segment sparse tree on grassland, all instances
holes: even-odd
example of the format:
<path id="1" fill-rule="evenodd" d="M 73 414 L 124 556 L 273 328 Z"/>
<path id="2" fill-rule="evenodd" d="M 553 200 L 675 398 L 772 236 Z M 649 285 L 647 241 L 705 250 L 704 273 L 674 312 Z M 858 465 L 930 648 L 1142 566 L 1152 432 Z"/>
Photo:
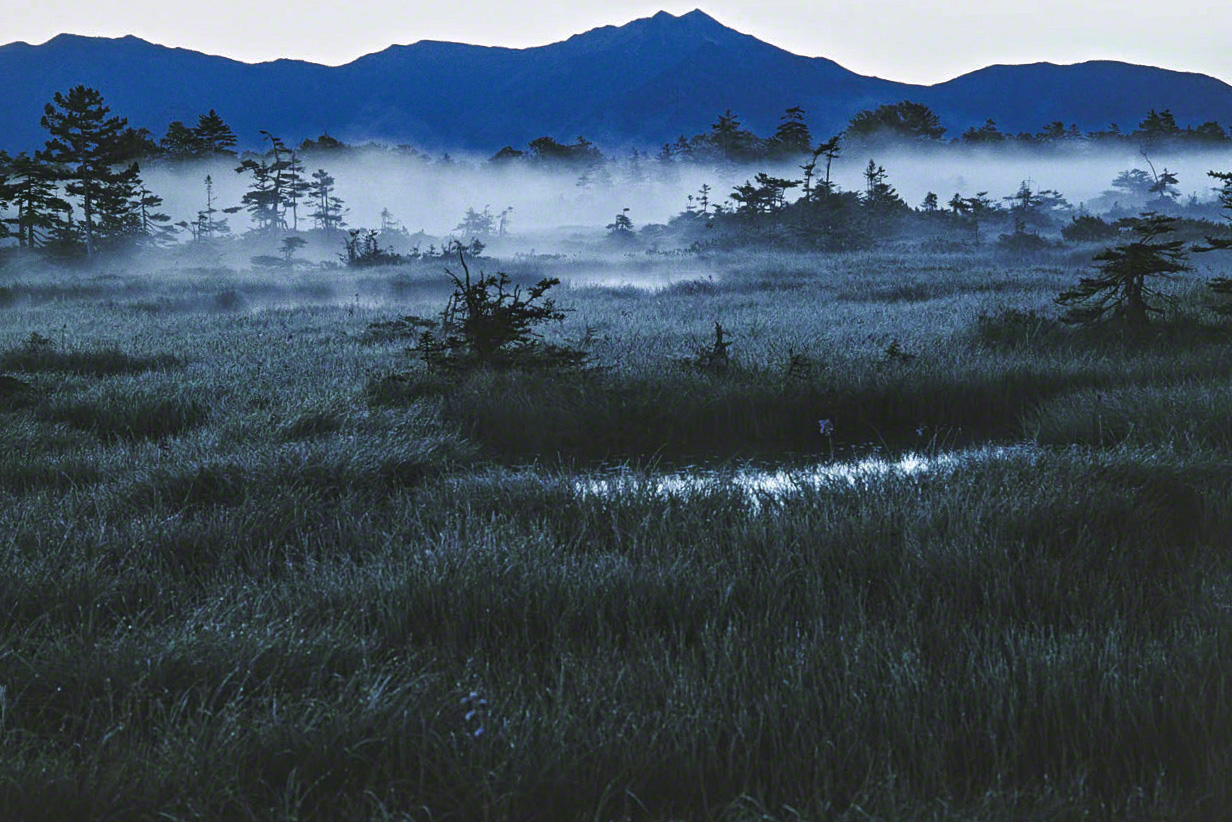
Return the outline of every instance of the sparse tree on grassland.
<path id="1" fill-rule="evenodd" d="M 1069 322 L 1088 323 L 1110 316 L 1132 326 L 1145 325 L 1152 314 L 1163 314 L 1162 304 L 1173 300 L 1153 285 L 1156 279 L 1170 280 L 1189 268 L 1182 240 L 1162 240 L 1176 229 L 1177 218 L 1146 212 L 1137 218 L 1129 218 L 1118 223 L 1131 231 L 1134 239 L 1120 245 L 1106 248 L 1093 258 L 1099 271 L 1095 276 L 1082 278 L 1077 286 L 1061 293 L 1055 301 L 1068 309 L 1064 319 Z"/>

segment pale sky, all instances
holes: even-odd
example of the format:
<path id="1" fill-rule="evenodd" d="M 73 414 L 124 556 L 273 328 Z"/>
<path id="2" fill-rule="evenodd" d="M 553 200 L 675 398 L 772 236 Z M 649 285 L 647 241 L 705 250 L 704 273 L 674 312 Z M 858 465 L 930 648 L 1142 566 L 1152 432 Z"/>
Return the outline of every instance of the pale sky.
<path id="1" fill-rule="evenodd" d="M 1228 0 L 814 0 L 597 2 L 586 0 L 519 3 L 508 0 L 348 0 L 343 3 L 215 0 L 189 5 L 167 0 L 14 0 L 0 20 L 0 43 L 19 41 L 41 43 L 61 32 L 107 36 L 136 35 L 146 40 L 254 62 L 286 57 L 336 65 L 389 46 L 430 39 L 515 47 L 543 45 L 601 25 L 617 25 L 664 10 L 678 15 L 698 7 L 724 24 L 801 55 L 827 57 L 858 73 L 906 82 L 935 83 L 992 63 L 1073 62 L 1094 59 L 1114 59 L 1204 73 L 1232 82 L 1232 51 L 1225 42 L 1232 29 L 1232 3 Z"/>

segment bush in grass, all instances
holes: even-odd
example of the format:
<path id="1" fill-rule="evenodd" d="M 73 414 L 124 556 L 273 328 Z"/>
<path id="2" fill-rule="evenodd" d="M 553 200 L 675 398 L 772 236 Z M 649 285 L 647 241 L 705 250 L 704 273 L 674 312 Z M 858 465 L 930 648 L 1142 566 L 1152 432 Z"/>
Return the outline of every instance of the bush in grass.
<path id="1" fill-rule="evenodd" d="M 445 269 L 456 288 L 438 318 L 404 317 L 398 320 L 377 324 L 372 330 L 395 336 L 418 336 L 415 350 L 432 369 L 454 371 L 488 368 L 570 369 L 584 365 L 588 358 L 586 352 L 577 348 L 546 343 L 534 329 L 544 324 L 563 321 L 566 313 L 545 293 L 560 282 L 555 278 L 545 278 L 524 291 L 521 286 L 514 286 L 505 272 L 472 278 L 463 253 L 458 252 L 463 276 Z"/>

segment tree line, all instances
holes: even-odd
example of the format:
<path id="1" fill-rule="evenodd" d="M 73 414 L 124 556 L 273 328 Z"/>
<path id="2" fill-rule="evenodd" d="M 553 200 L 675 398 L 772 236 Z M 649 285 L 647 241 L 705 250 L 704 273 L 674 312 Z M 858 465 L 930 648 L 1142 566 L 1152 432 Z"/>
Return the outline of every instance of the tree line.
<path id="1" fill-rule="evenodd" d="M 162 211 L 163 199 L 146 188 L 138 160 L 148 156 L 149 134 L 129 127 L 125 118 L 112 114 L 98 90 L 79 85 L 63 93 L 56 91 L 39 122 L 49 135 L 43 150 L 11 156 L 0 150 L 0 239 L 15 239 L 19 247 L 90 257 L 102 250 L 135 246 L 157 246 L 173 243 L 180 232 L 188 232 L 194 241 L 207 240 L 230 233 L 226 216 L 246 209 L 256 232 L 267 234 L 300 230 L 301 222 L 332 233 L 344 228 L 345 202 L 335 194 L 335 179 L 322 168 L 309 175 L 299 153 L 273 134 L 260 132 L 269 149 L 265 154 L 240 159 L 236 152 L 237 136 L 214 110 L 200 116 L 195 127 L 173 122 L 159 150 L 180 158 L 219 158 L 236 160 L 236 172 L 250 176 L 250 186 L 238 206 L 218 208 L 212 175 L 204 177 L 203 206 L 192 220 L 175 223 Z"/>

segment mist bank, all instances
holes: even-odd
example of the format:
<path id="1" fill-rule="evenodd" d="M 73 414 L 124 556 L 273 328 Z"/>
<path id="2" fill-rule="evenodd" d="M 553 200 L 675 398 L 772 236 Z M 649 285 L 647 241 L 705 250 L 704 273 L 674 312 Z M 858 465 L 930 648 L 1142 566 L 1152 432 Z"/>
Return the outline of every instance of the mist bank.
<path id="1" fill-rule="evenodd" d="M 800 165 L 809 159 L 760 165 L 713 165 L 612 162 L 588 168 L 560 168 L 543 165 L 494 165 L 478 157 L 459 157 L 446 163 L 389 152 L 352 152 L 303 158 L 309 172 L 321 167 L 336 179 L 336 194 L 345 202 L 347 226 L 379 228 L 385 210 L 412 234 L 421 231 L 435 239 L 457 233 L 467 209 L 497 213 L 509 207 L 507 230 L 509 237 L 571 228 L 600 230 L 626 209 L 635 226 L 664 222 L 700 202 L 702 186 L 710 186 L 709 203 L 723 204 L 735 188 L 761 172 L 793 181 L 802 179 Z M 1145 156 L 1128 146 L 1071 153 L 1030 149 L 864 147 L 847 148 L 832 167 L 832 179 L 843 191 L 864 191 L 863 172 L 870 159 L 886 169 L 888 181 L 909 204 L 917 206 L 930 191 L 945 201 L 955 193 L 968 197 L 984 191 L 994 200 L 1011 197 L 1025 180 L 1035 189 L 1055 189 L 1075 208 L 1103 214 L 1115 202 L 1130 210 L 1139 204 L 1129 191 L 1119 191 L 1111 185 L 1121 172 L 1134 169 L 1175 172 L 1181 197 L 1208 204 L 1216 201 L 1208 171 L 1232 170 L 1232 149 L 1166 152 Z M 186 163 L 153 163 L 142 169 L 149 188 L 164 198 L 166 211 L 176 220 L 189 219 L 204 206 L 203 178 L 212 176 L 217 207 L 238 206 L 251 180 L 235 172 L 235 159 Z M 228 217 L 233 232 L 251 228 L 244 211 Z M 312 227 L 305 207 L 300 213 L 301 228 Z M 788 196 L 800 196 L 798 186 Z"/>

